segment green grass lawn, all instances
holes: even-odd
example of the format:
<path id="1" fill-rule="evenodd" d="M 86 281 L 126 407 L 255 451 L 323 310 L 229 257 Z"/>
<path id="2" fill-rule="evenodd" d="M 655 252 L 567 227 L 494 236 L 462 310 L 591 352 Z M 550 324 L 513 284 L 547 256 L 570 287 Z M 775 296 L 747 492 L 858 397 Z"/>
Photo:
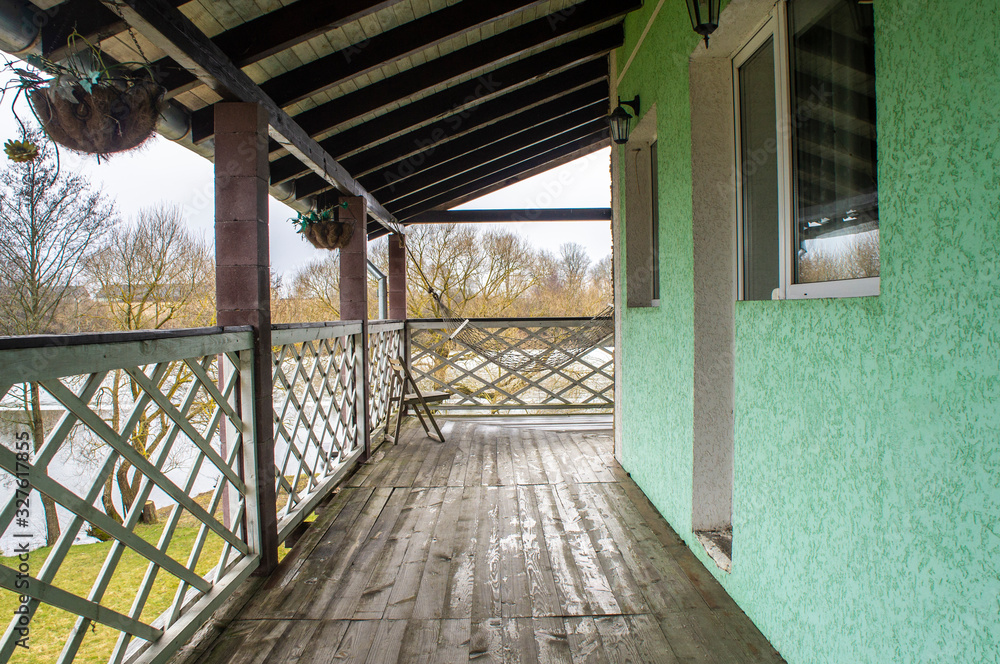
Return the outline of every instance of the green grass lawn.
<path id="1" fill-rule="evenodd" d="M 10 661 L 41 664 L 55 662 L 77 617 L 44 604 L 36 612 L 30 626 L 30 650 L 18 648 Z M 79 596 L 86 597 L 104 562 L 112 542 L 72 546 L 55 579 L 55 585 Z M 145 575 L 148 561 L 142 556 L 126 549 L 101 604 L 120 613 L 128 614 L 136 591 Z M 89 631 L 74 662 L 106 662 L 119 634 L 116 630 L 96 624 Z M 161 570 L 142 614 L 142 621 L 149 623 L 169 607 L 178 586 L 177 578 Z M 198 527 L 178 525 L 168 550 L 171 556 L 184 564 L 198 533 Z M 203 576 L 216 564 L 222 550 L 222 540 L 215 534 L 208 536 L 196 571 Z M 163 529 L 162 523 L 154 525 L 138 525 L 134 531 L 147 541 L 156 544 Z M 15 593 L 4 591 L 0 597 L 0 616 L 11 617 L 18 603 Z M 39 573 L 50 549 L 42 548 L 32 552 L 30 561 L 32 577 Z M 16 558 L 0 558 L 0 563 L 16 568 L 19 562 Z"/>
<path id="2" fill-rule="evenodd" d="M 30 624 L 29 650 L 18 648 L 9 661 L 28 664 L 49 664 L 56 661 L 76 620 L 76 616 L 44 604 L 38 609 Z M 86 597 L 99 573 L 112 546 L 111 542 L 72 546 L 54 580 L 54 585 L 81 597 Z M 101 602 L 103 606 L 128 616 L 137 590 L 145 575 L 148 563 L 147 558 L 126 548 Z M 119 631 L 101 625 L 91 625 L 74 662 L 106 663 L 119 635 Z M 149 624 L 170 606 L 178 586 L 178 580 L 170 573 L 160 570 L 141 616 L 141 621 Z M 186 511 L 176 528 L 168 550 L 170 556 L 185 565 L 198 533 L 200 522 Z M 205 542 L 196 570 L 202 577 L 215 567 L 222 552 L 222 538 L 210 533 Z M 164 507 L 157 511 L 160 523 L 152 525 L 137 524 L 134 532 L 155 546 L 158 542 L 171 507 Z M 0 589 L 0 616 L 4 622 L 3 630 L 19 604 L 17 594 Z M 38 576 L 50 551 L 49 546 L 30 552 L 30 575 Z M 19 559 L 0 557 L 0 564 L 16 569 L 20 563 Z M 194 497 L 203 507 L 207 507 L 211 492 Z M 283 545 L 278 548 L 279 561 L 289 552 Z M 288 495 L 279 497 L 278 508 L 283 507 Z M 305 487 L 304 480 L 299 482 L 299 490 Z"/>

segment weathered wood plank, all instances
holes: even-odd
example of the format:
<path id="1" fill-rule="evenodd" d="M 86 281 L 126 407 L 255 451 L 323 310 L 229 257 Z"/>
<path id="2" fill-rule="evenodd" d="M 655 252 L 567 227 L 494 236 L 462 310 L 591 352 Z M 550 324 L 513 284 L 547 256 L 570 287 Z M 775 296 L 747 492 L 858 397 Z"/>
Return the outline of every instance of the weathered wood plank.
<path id="1" fill-rule="evenodd" d="M 476 561 L 475 555 L 479 520 L 481 512 L 482 487 L 474 487 L 462 487 L 462 511 L 457 525 L 454 548 L 449 565 L 445 607 L 445 615 L 449 618 L 472 618 L 473 586 Z"/>
<path id="2" fill-rule="evenodd" d="M 353 617 L 366 587 L 389 541 L 389 533 L 395 528 L 409 493 L 405 490 L 395 489 L 389 498 L 368 535 L 367 540 L 359 551 L 353 564 L 346 570 L 333 594 L 331 601 L 325 606 L 320 606 L 318 602 L 313 605 L 309 613 L 310 617 L 328 620 L 349 619 Z"/>
<path id="3" fill-rule="evenodd" d="M 518 504 L 522 544 L 525 560 L 526 577 L 533 616 L 553 616 L 562 615 L 558 592 L 549 559 L 548 551 L 545 545 L 535 494 L 531 487 L 518 487 Z"/>
<path id="4" fill-rule="evenodd" d="M 606 664 L 608 660 L 605 654 L 601 637 L 593 617 L 568 617 L 564 619 L 571 652 L 573 664 Z"/>
<path id="5" fill-rule="evenodd" d="M 427 489 L 428 502 L 418 512 L 412 535 L 390 596 L 384 617 L 388 619 L 408 619 L 411 615 L 430 550 L 432 535 L 441 511 L 446 490 L 441 486 Z"/>
<path id="6" fill-rule="evenodd" d="M 446 487 L 442 507 L 434 529 L 426 564 L 423 571 L 413 608 L 412 617 L 416 619 L 440 619 L 444 617 L 450 564 L 456 545 L 456 525 L 461 517 L 463 489 L 459 487 Z"/>
<path id="7" fill-rule="evenodd" d="M 504 618 L 530 618 L 533 614 L 525 561 L 525 554 L 521 535 L 520 512 L 518 507 L 517 488 L 513 486 L 499 487 L 500 552 L 501 594 L 501 613 Z"/>
<path id="8" fill-rule="evenodd" d="M 532 487 L 538 507 L 544 540 L 548 553 L 563 615 L 568 616 L 595 615 L 591 605 L 562 526 L 561 518 L 556 507 L 556 502 L 549 485 L 537 485 Z"/>
<path id="9" fill-rule="evenodd" d="M 502 602 L 500 584 L 500 559 L 499 487 L 483 487 L 476 539 L 473 593 L 471 617 L 475 623 L 491 618 L 499 618 L 502 614 Z"/>
<path id="10" fill-rule="evenodd" d="M 389 535 L 387 543 L 373 570 L 361 596 L 354 617 L 356 619 L 377 619 L 382 618 L 394 585 L 414 531 L 414 527 L 428 498 L 428 489 L 403 490 L 406 496 L 406 502 Z"/>

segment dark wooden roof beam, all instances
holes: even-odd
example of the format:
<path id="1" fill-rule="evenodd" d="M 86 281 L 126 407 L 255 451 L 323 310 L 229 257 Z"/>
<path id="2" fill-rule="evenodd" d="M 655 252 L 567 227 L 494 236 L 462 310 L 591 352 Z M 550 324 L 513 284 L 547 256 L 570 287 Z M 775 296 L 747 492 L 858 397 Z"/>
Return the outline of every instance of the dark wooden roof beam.
<path id="1" fill-rule="evenodd" d="M 608 97 L 608 84 L 606 80 L 606 71 L 595 62 L 591 62 L 498 97 L 467 110 L 407 133 L 346 158 L 341 161 L 355 175 L 360 176 L 384 167 L 394 162 L 426 152 L 445 142 L 456 140 L 479 128 L 492 122 L 494 126 L 507 119 L 535 108 L 539 117 L 545 117 L 543 107 L 546 103 L 585 90 Z"/>
<path id="2" fill-rule="evenodd" d="M 526 209 L 492 209 L 470 210 L 434 210 L 421 213 L 407 220 L 405 224 L 499 223 L 520 222 L 568 222 L 591 221 L 610 221 L 612 217 L 612 208 L 530 208 Z"/>
<path id="3" fill-rule="evenodd" d="M 477 28 L 526 9 L 542 4 L 545 0 L 464 0 L 459 3 L 431 13 L 372 37 L 361 44 L 353 45 L 293 69 L 262 84 L 262 89 L 281 104 L 285 106 L 410 55 L 467 33 Z M 322 81 L 322 85 L 317 86 L 317 81 Z"/>
<path id="4" fill-rule="evenodd" d="M 270 135 L 285 145 L 290 152 L 345 195 L 365 197 L 370 214 L 392 230 L 400 230 L 392 216 L 374 197 L 352 178 L 348 172 L 310 137 L 271 99 L 182 13 L 171 5 L 171 0 L 108 0 L 117 3 L 116 9 L 122 12 L 126 20 L 182 66 L 197 74 L 199 78 L 221 92 L 225 98 L 260 104 L 268 113 Z"/>
<path id="5" fill-rule="evenodd" d="M 602 130 L 537 155 L 526 160 L 486 176 L 466 182 L 449 191 L 408 208 L 396 210 L 397 218 L 405 224 L 409 218 L 432 209 L 453 207 L 481 196 L 578 158 L 602 148 L 609 144 L 609 135 L 606 125 Z"/>
<path id="6" fill-rule="evenodd" d="M 117 12 L 95 0 L 66 0 L 47 9 L 38 9 L 39 15 L 37 19 L 41 24 L 41 49 L 44 56 L 52 61 L 58 61 L 87 48 L 86 41 L 77 39 L 72 46 L 67 42 L 70 36 L 75 30 L 93 45 L 127 30 L 127 24 Z M 171 6 L 178 7 L 189 0 L 170 0 Z"/>
<path id="7" fill-rule="evenodd" d="M 495 160 L 502 159 L 528 147 L 548 140 L 598 120 L 602 122 L 607 113 L 607 97 L 598 101 L 547 121 L 538 123 L 525 130 L 507 135 L 498 132 L 492 141 L 487 137 L 480 137 L 481 146 L 467 151 L 461 155 L 426 167 L 407 177 L 398 170 L 389 170 L 372 174 L 359 180 L 365 186 L 378 194 L 385 204 L 410 195 L 426 187 L 430 187 L 466 171 L 481 167 Z M 480 131 L 492 133 L 490 126 Z"/>
<path id="8" fill-rule="evenodd" d="M 605 22 L 641 6 L 641 0 L 587 0 L 553 27 L 553 16 L 545 17 L 428 62 L 377 82 L 296 115 L 296 121 L 311 135 L 322 134 L 356 117 L 410 97 L 416 97 L 437 86 L 469 77 L 470 73 L 488 67 L 498 66 L 527 51 L 561 39 L 574 32 Z M 501 81 L 492 71 L 479 76 L 478 94 L 490 93 Z"/>
<path id="9" fill-rule="evenodd" d="M 433 184 L 401 197 L 397 197 L 388 204 L 390 210 L 407 210 L 419 204 L 437 200 L 444 194 L 468 183 L 514 167 L 518 164 L 534 159 L 538 155 L 578 141 L 593 134 L 607 130 L 607 123 L 603 117 L 578 126 L 542 141 L 536 142 L 470 169 L 463 168 L 450 177 L 443 177 Z M 440 201 L 423 209 L 429 209 L 437 206 Z"/>
<path id="10" fill-rule="evenodd" d="M 604 23 L 641 6 L 641 0 L 586 0 L 565 16 L 559 15 L 558 23 L 552 16 L 537 20 L 381 80 L 296 115 L 295 119 L 311 136 L 321 135 L 352 119 L 408 98 L 418 98 L 428 90 L 441 85 L 469 78 L 476 72 L 492 66 L 499 66 L 527 51 L 564 38 L 576 31 Z M 481 75 L 481 80 L 465 81 L 466 86 L 471 82 L 471 91 L 465 92 L 461 100 L 471 95 L 473 99 L 490 94 L 504 82 L 493 73 Z M 209 112 L 205 110 L 193 113 L 194 140 L 200 141 L 210 137 L 211 127 Z M 281 91 L 268 86 L 269 93 L 284 99 Z M 323 88 L 322 81 L 312 80 L 312 88 Z"/>
<path id="11" fill-rule="evenodd" d="M 341 0 L 337 2 L 326 0 L 298 0 L 212 37 L 212 42 L 239 67 L 244 67 L 309 40 L 324 33 L 398 3 L 403 0 Z M 172 66 L 170 60 L 166 58 L 154 63 L 154 68 L 163 72 L 160 81 L 168 90 L 167 96 L 171 97 L 196 87 L 199 83 L 198 79 L 185 69 Z"/>
<path id="12" fill-rule="evenodd" d="M 323 140 L 319 144 L 337 157 L 347 155 L 363 147 L 446 115 L 456 119 L 474 112 L 472 109 L 510 90 L 521 87 L 525 84 L 572 67 L 582 72 L 581 80 L 587 80 L 594 76 L 607 75 L 607 61 L 606 54 L 623 43 L 624 35 L 622 26 L 616 25 L 495 70 L 490 76 L 495 89 L 487 94 L 479 80 L 463 83 L 405 105 L 400 108 Z M 271 163 L 271 183 L 278 183 L 296 175 L 301 169 L 288 158 L 281 158 Z"/>
<path id="13" fill-rule="evenodd" d="M 387 186 L 391 189 L 395 183 L 406 182 L 408 177 L 421 175 L 425 172 L 458 157 L 482 150 L 492 143 L 526 132 L 541 130 L 555 120 L 582 109 L 596 108 L 596 115 L 606 114 L 608 103 L 608 87 L 606 83 L 599 83 L 538 106 L 530 108 L 518 114 L 468 133 L 457 139 L 432 145 L 422 151 L 381 167 L 364 175 L 358 174 L 358 180 L 372 192 Z"/>
<path id="14" fill-rule="evenodd" d="M 382 191 L 381 198 L 388 204 L 395 199 L 407 199 L 420 194 L 425 189 L 438 190 L 443 182 L 449 182 L 464 172 L 472 170 L 480 172 L 491 167 L 492 162 L 499 161 L 505 166 L 515 154 L 523 154 L 526 148 L 541 143 L 551 145 L 552 141 L 566 140 L 565 136 L 585 125 L 590 125 L 596 120 L 600 123 L 604 122 L 607 100 L 598 103 L 538 125 L 529 130 L 507 137 L 460 157 L 446 161 L 437 166 L 423 170 L 407 179 L 383 178 L 382 174 L 372 174 L 366 179 L 369 185 Z M 311 174 L 294 182 L 297 196 L 310 196 L 326 189 L 329 185 Z"/>
<path id="15" fill-rule="evenodd" d="M 583 142 L 577 150 L 561 152 L 559 156 L 549 161 L 542 161 L 517 169 L 512 175 L 494 180 L 482 188 L 476 187 L 471 187 L 461 195 L 428 209 L 441 210 L 456 207 L 490 194 L 558 167 L 588 156 L 612 144 L 607 133 L 603 133 L 599 140 Z"/>

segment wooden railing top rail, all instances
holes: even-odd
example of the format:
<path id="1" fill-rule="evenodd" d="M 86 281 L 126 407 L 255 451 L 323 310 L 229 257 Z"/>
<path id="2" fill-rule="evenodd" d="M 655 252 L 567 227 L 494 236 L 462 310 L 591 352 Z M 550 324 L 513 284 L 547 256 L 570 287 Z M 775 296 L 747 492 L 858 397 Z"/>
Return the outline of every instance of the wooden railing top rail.
<path id="1" fill-rule="evenodd" d="M 468 325 L 477 328 L 496 327 L 521 328 L 547 326 L 585 327 L 603 324 L 603 321 L 588 317 L 556 317 L 536 318 L 526 317 L 524 318 L 470 318 Z M 438 318 L 433 319 L 408 319 L 406 323 L 410 329 L 441 329 L 449 324 L 449 320 Z"/>
<path id="2" fill-rule="evenodd" d="M 254 342 L 250 328 L 223 328 L 196 334 L 148 335 L 101 335 L 101 340 L 87 344 L 41 345 L 2 349 L 2 372 L 0 386 L 26 382 L 38 382 L 60 377 L 97 373 L 127 367 L 145 366 L 184 358 L 209 356 L 251 349 Z"/>
<path id="3" fill-rule="evenodd" d="M 151 330 L 142 330 L 127 332 L 92 333 L 57 335 L 40 335 L 0 336 L 0 351 L 31 348 L 46 348 L 115 343 L 135 342 L 217 335 L 225 333 L 251 332 L 250 326 L 221 327 L 210 327 Z"/>

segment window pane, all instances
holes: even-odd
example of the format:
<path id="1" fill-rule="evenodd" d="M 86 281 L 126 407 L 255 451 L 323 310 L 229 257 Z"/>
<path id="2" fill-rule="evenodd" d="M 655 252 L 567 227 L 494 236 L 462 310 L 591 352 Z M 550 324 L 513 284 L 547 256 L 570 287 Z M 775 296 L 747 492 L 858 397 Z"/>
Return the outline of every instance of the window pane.
<path id="1" fill-rule="evenodd" d="M 739 69 L 740 111 L 740 142 L 741 148 L 740 175 L 742 182 L 742 223 L 744 262 L 744 300 L 771 300 L 771 291 L 779 286 L 779 213 L 774 60 L 773 39 L 768 39 Z"/>
<path id="2" fill-rule="evenodd" d="M 795 178 L 795 283 L 805 283 L 879 276 L 879 235 L 877 190 L 873 16 L 872 5 L 860 5 L 854 0 L 795 0 L 790 3 L 792 78 L 792 106 Z"/>

